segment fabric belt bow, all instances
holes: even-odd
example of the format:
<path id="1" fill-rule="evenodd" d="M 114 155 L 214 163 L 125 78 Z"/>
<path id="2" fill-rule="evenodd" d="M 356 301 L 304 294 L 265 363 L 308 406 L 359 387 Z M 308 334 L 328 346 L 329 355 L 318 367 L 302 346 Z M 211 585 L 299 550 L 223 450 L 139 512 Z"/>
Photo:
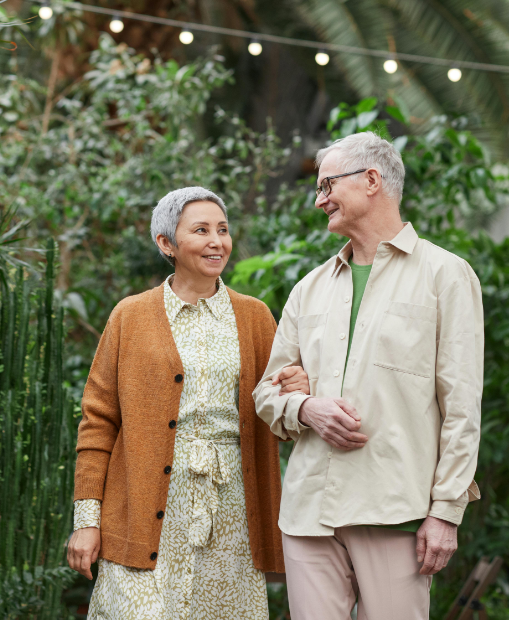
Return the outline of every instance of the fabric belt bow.
<path id="1" fill-rule="evenodd" d="M 202 547 L 206 546 L 211 540 L 216 522 L 216 517 L 219 504 L 218 486 L 228 484 L 231 477 L 231 472 L 220 446 L 230 444 L 240 444 L 240 438 L 229 438 L 217 440 L 208 440 L 196 437 L 192 435 L 177 432 L 177 436 L 186 441 L 190 442 L 189 459 L 188 467 L 191 473 L 192 497 L 192 513 L 189 531 L 189 542 L 191 546 Z"/>

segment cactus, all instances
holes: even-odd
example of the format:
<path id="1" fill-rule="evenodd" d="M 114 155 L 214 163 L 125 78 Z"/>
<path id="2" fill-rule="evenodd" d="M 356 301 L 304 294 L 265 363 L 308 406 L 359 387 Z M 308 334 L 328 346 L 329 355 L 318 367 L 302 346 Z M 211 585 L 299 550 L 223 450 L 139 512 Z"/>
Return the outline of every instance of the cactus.
<path id="1" fill-rule="evenodd" d="M 54 272 L 55 246 L 52 240 L 48 242 L 46 274 L 42 284 L 27 276 L 23 266 L 2 269 L 9 276 L 0 282 L 0 332 L 1 336 L 0 363 L 0 618 L 29 618 L 47 620 L 68 617 L 60 602 L 63 587 L 73 579 L 70 569 L 62 567 L 67 539 L 72 529 L 72 507 L 75 431 L 74 404 L 63 383 L 63 311 L 54 298 Z"/>

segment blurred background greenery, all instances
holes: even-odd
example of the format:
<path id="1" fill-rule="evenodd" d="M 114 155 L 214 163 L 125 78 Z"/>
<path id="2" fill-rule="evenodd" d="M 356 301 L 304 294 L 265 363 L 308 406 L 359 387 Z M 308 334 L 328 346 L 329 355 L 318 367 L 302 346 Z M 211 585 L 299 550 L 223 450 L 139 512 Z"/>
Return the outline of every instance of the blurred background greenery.
<path id="1" fill-rule="evenodd" d="M 468 260 L 481 280 L 485 304 L 486 360 L 482 442 L 478 474 L 483 500 L 470 506 L 460 529 L 460 548 L 449 567 L 434 580 L 432 618 L 441 619 L 462 582 L 481 555 L 509 557 L 508 419 L 509 335 L 508 146 L 509 76 L 465 70 L 460 82 L 451 83 L 444 68 L 400 62 L 396 74 L 384 73 L 382 60 L 338 53 L 325 68 L 316 66 L 313 51 L 264 44 L 260 57 L 249 56 L 245 40 L 196 33 L 194 45 L 181 45 L 177 29 L 125 20 L 125 29 L 115 36 L 108 30 L 108 17 L 70 10 L 55 2 L 52 19 L 21 23 L 38 13 L 31 3 L 11 0 L 1 5 L 0 62 L 0 260 L 1 293 L 0 428 L 0 610 L 5 618 L 82 618 L 91 584 L 65 570 L 65 542 L 72 529 L 72 474 L 80 398 L 97 343 L 110 311 L 121 298 L 159 284 L 169 272 L 148 237 L 151 209 L 170 189 L 199 183 L 218 192 L 228 205 L 235 249 L 224 279 L 235 289 L 264 299 L 278 319 L 291 288 L 302 276 L 338 251 L 344 241 L 327 232 L 324 216 L 314 208 L 314 152 L 328 140 L 371 129 L 393 141 L 404 157 L 407 173 L 402 212 L 422 236 Z M 198 22 L 323 41 L 464 60 L 509 64 L 509 6 L 506 1 L 328 0 L 268 2 L 264 0 L 142 0 L 103 6 Z M 509 619 L 509 575 L 505 568 L 485 598 L 490 618 Z M 289 618 L 285 586 L 268 585 L 272 620 Z M 285 443 L 280 454 L 283 475 L 290 447 Z"/>

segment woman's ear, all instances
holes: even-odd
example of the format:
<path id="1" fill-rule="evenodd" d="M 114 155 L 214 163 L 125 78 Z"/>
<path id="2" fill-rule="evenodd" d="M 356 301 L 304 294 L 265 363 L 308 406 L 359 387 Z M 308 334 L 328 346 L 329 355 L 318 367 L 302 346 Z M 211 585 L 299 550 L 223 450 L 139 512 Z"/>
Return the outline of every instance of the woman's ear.
<path id="1" fill-rule="evenodd" d="M 170 242 L 167 237 L 159 233 L 156 238 L 156 242 L 160 250 L 169 257 L 174 257 L 174 247 Z"/>

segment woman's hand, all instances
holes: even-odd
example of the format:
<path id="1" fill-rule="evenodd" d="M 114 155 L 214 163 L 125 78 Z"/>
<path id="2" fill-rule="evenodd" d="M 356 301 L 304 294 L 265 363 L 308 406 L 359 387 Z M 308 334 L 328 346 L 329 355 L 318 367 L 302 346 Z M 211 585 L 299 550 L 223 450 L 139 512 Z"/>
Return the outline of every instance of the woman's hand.
<path id="1" fill-rule="evenodd" d="M 281 385 L 280 395 L 287 394 L 296 391 L 300 391 L 307 395 L 310 394 L 309 382 L 307 373 L 299 366 L 289 366 L 282 370 L 273 377 L 272 385 L 276 385 L 280 383 Z"/>
<path id="2" fill-rule="evenodd" d="M 100 530 L 95 527 L 86 527 L 88 528 L 79 529 L 74 532 L 69 542 L 67 556 L 68 563 L 71 569 L 75 570 L 92 581 L 91 565 L 96 562 L 100 549 L 101 543 Z"/>

